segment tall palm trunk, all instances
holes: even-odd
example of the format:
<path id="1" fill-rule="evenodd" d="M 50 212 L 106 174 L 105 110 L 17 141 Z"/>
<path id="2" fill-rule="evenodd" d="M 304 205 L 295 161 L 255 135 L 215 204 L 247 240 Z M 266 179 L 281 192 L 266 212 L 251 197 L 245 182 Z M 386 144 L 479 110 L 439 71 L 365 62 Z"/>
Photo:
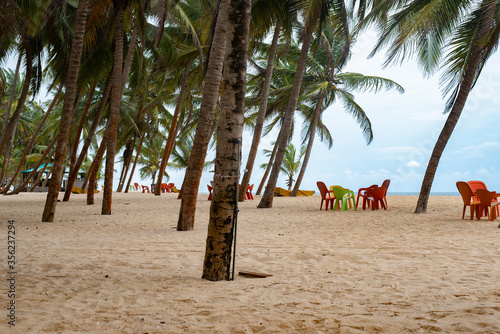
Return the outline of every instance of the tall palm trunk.
<path id="1" fill-rule="evenodd" d="M 129 140 L 126 145 L 126 148 L 123 154 L 123 162 L 122 171 L 120 176 L 119 183 L 117 190 L 117 192 L 121 192 L 123 189 L 128 171 L 132 157 L 133 149 L 135 145 L 137 139 L 137 135 L 134 135 L 132 140 Z"/>
<path id="2" fill-rule="evenodd" d="M 79 144 L 84 125 L 87 120 L 87 115 L 90 108 L 94 93 L 95 93 L 95 89 L 97 85 L 97 80 L 89 91 L 87 95 L 87 100 L 84 107 L 78 126 L 73 144 L 71 151 L 70 162 L 69 167 L 70 174 L 72 173 L 76 163 L 76 158 Z"/>
<path id="3" fill-rule="evenodd" d="M 178 125 L 178 120 L 182 103 L 187 87 L 188 82 L 190 75 L 190 68 L 192 63 L 191 59 L 186 66 L 184 72 L 183 77 L 181 81 L 181 89 L 178 97 L 176 106 L 172 120 L 168 137 L 159 170 L 158 180 L 155 189 L 155 195 L 160 197 L 161 191 L 161 185 L 164 172 L 175 143 L 175 139 L 177 136 Z"/>
<path id="4" fill-rule="evenodd" d="M 85 188 L 88 181 L 87 194 L 87 205 L 94 205 L 94 190 L 96 189 L 96 185 L 98 173 L 102 162 L 103 157 L 107 147 L 108 137 L 108 131 L 106 131 L 101 141 L 101 143 L 96 154 L 86 177 L 83 183 L 83 188 Z"/>
<path id="5" fill-rule="evenodd" d="M 490 31 L 493 20 L 496 5 L 496 1 L 492 1 L 484 0 L 483 6 L 485 13 L 478 35 L 478 43 L 474 48 L 471 55 L 455 101 L 443 128 L 438 138 L 433 150 L 425 173 L 415 211 L 415 213 L 426 213 L 431 188 L 440 159 L 448 141 L 458 121 L 467 99 L 474 81 L 479 64 L 481 53 L 487 40 L 487 37 Z"/>
<path id="6" fill-rule="evenodd" d="M 277 143 L 278 149 L 271 173 L 267 187 L 265 190 L 260 202 L 257 208 L 268 208 L 272 207 L 273 196 L 281 168 L 289 138 L 295 111 L 298 100 L 300 94 L 300 90 L 305 69 L 308 52 L 312 37 L 315 20 L 311 18 L 307 19 L 302 47 L 297 66 L 296 74 L 294 80 L 282 127 L 279 142 Z"/>
<path id="7" fill-rule="evenodd" d="M 146 131 L 143 131 L 138 147 L 136 155 L 128 181 L 126 186 L 125 193 L 128 193 L 128 190 L 130 186 L 135 170 L 142 147 L 145 136 Z"/>
<path id="8" fill-rule="evenodd" d="M 217 150 L 215 164 L 215 173 L 214 194 L 211 205 L 204 264 L 202 278 L 213 281 L 230 280 L 231 254 L 237 209 L 239 182 L 239 173 L 241 157 L 241 144 L 245 106 L 246 76 L 251 0 L 241 0 L 239 1 L 232 1 L 228 11 L 227 42 L 228 51 L 225 60 L 225 68 L 224 72 L 221 117 L 222 121 L 218 133 Z"/>
<path id="9" fill-rule="evenodd" d="M 320 113 L 324 96 L 323 93 L 320 93 L 316 106 L 314 113 L 312 122 L 310 127 L 310 131 L 308 143 L 302 164 L 301 169 L 298 176 L 293 190 L 291 194 L 292 198 L 293 197 L 297 196 L 298 191 L 305 173 L 309 159 L 311 154 L 316 132 L 317 125 L 319 120 Z"/>
<path id="10" fill-rule="evenodd" d="M 226 46 L 227 12 L 230 0 L 221 0 L 219 4 L 219 8 L 206 75 L 201 104 L 193 145 L 183 183 L 181 207 L 177 227 L 177 231 L 186 231 L 194 228 L 195 213 L 198 190 L 208 147 L 213 131 L 213 125 L 217 100 L 219 95 L 219 88 L 222 75 L 222 71 Z"/>
<path id="11" fill-rule="evenodd" d="M 270 49 L 266 71 L 261 94 L 261 97 L 258 114 L 255 127 L 251 146 L 248 157 L 244 174 L 241 183 L 241 191 L 239 195 L 239 202 L 244 201 L 246 190 L 250 181 L 255 161 L 257 154 L 263 127 L 265 115 L 266 114 L 272 76 L 275 56 L 276 56 L 277 47 L 281 26 L 281 25 L 278 19 L 275 29 Z"/>
<path id="12" fill-rule="evenodd" d="M 32 187 L 30 188 L 29 192 L 33 192 L 37 185 L 41 180 L 47 168 L 48 168 L 49 162 L 52 159 L 54 152 L 53 150 L 52 153 L 49 155 L 47 155 L 46 162 L 44 166 L 40 172 L 36 180 L 32 183 Z M 49 177 L 48 178 L 48 174 L 47 177 L 44 181 L 41 187 L 40 192 L 42 192 L 45 187 Z"/>
<path id="13" fill-rule="evenodd" d="M 276 143 L 273 148 L 273 150 L 270 157 L 268 162 L 267 167 L 263 176 L 256 192 L 256 195 L 260 195 L 261 192 L 264 186 L 268 176 L 272 168 L 276 154 L 278 147 L 277 143 Z"/>
<path id="14" fill-rule="evenodd" d="M 82 0 L 78 2 L 75 26 L 66 81 L 66 89 L 60 123 L 60 129 L 57 142 L 54 161 L 52 168 L 53 172 L 42 217 L 42 222 L 52 222 L 54 218 L 58 195 L 61 188 L 62 179 L 64 171 L 64 164 L 69 133 L 77 88 L 77 84 L 83 45 L 88 7 L 88 0 Z"/>
<path id="15" fill-rule="evenodd" d="M 4 117 L 4 121 L 3 128 L 1 133 L 2 135 L 7 131 L 7 127 L 13 102 L 14 100 L 16 90 L 20 67 L 22 62 L 22 55 L 20 52 L 19 55 L 15 71 L 8 103 L 6 109 Z M 2 180 L 0 178 L 0 184 Z"/>
<path id="16" fill-rule="evenodd" d="M 51 103 L 47 111 L 38 125 L 32 136 L 30 141 L 26 147 L 22 156 L 19 162 L 15 172 L 8 184 L 4 187 L 6 188 L 0 193 L 6 193 L 8 188 L 12 185 L 18 175 L 20 171 L 23 167 L 23 163 L 31 150 L 39 133 L 41 130 L 54 106 L 58 100 L 62 89 L 62 84 L 58 90 Z"/>
<path id="17" fill-rule="evenodd" d="M 114 3 L 117 4 L 115 45 L 113 73 L 113 86 L 111 94 L 111 102 L 110 113 L 108 121 L 109 134 L 107 147 L 104 188 L 101 215 L 111 215 L 113 179 L 114 166 L 116 151 L 116 145 L 118 133 L 118 128 L 119 112 L 121 99 L 123 52 L 124 18 L 124 9 L 125 3 L 118 1 Z"/>
<path id="18" fill-rule="evenodd" d="M 0 157 L 3 153 L 6 145 L 12 134 L 16 128 L 26 101 L 29 91 L 32 75 L 33 66 L 32 57 L 32 52 L 30 44 L 30 39 L 27 37 L 23 37 L 23 42 L 25 46 L 26 54 L 26 71 L 25 78 L 22 91 L 20 96 L 18 102 L 17 106 L 9 121 L 5 130 L 0 138 Z M 23 57 L 20 53 L 18 57 Z"/>
<path id="19" fill-rule="evenodd" d="M 87 154 L 89 148 L 91 144 L 100 121 L 104 110 L 108 100 L 112 85 L 111 74 L 106 83 L 103 95 L 100 102 L 92 124 L 89 130 L 85 141 L 75 165 L 68 178 L 67 185 L 63 199 L 63 201 L 69 201 L 71 195 L 71 191 L 75 181 L 78 175 L 78 172 Z M 81 186 L 84 188 L 86 187 L 83 185 Z"/>

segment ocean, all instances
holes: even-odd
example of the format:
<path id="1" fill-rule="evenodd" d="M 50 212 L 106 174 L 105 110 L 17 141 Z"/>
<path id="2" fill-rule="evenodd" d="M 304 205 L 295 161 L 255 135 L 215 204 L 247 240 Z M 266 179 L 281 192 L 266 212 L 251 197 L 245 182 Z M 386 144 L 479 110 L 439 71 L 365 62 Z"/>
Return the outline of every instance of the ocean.
<path id="1" fill-rule="evenodd" d="M 430 195 L 433 196 L 460 196 L 460 193 L 458 192 L 431 192 Z M 421 193 L 417 192 L 390 192 L 390 191 L 386 194 L 391 195 L 397 195 L 417 196 Z"/>

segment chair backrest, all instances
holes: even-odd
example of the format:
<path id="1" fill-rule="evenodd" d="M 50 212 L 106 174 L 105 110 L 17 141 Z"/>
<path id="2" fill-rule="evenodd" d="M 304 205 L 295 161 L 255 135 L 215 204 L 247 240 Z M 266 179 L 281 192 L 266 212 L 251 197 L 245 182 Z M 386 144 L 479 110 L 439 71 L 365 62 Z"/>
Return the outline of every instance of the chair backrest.
<path id="1" fill-rule="evenodd" d="M 139 184 L 138 183 L 134 183 L 134 185 L 137 191 L 138 189 L 139 191 Z"/>
<path id="2" fill-rule="evenodd" d="M 332 190 L 336 199 L 342 200 L 344 196 L 348 191 L 348 189 L 346 189 L 340 186 L 331 186 L 330 188 L 331 192 Z"/>
<path id="3" fill-rule="evenodd" d="M 328 192 L 328 190 L 324 182 L 318 181 L 317 184 L 319 190 L 321 195 L 322 199 L 326 199 Z"/>
<path id="4" fill-rule="evenodd" d="M 456 184 L 457 188 L 459 191 L 461 195 L 463 201 L 465 205 L 470 205 L 472 196 L 473 196 L 473 192 L 471 188 L 468 183 L 462 181 L 458 181 Z"/>
<path id="5" fill-rule="evenodd" d="M 386 194 L 387 190 L 385 187 L 375 187 L 368 189 L 365 196 L 373 198 L 375 200 L 379 200 L 383 199 Z"/>
<path id="6" fill-rule="evenodd" d="M 247 188 L 247 191 L 250 192 L 253 190 L 254 184 L 251 184 L 253 185 L 249 185 Z"/>
<path id="7" fill-rule="evenodd" d="M 496 198 L 497 195 L 493 192 L 491 192 L 485 189 L 477 189 L 476 192 L 477 197 L 478 197 L 481 204 L 481 206 L 490 206 L 493 199 Z"/>
<path id="8" fill-rule="evenodd" d="M 384 180 L 381 186 L 382 187 L 386 189 L 387 191 L 390 184 L 390 179 L 385 179 L 387 180 Z"/>
<path id="9" fill-rule="evenodd" d="M 468 181 L 467 183 L 470 187 L 473 193 L 476 193 L 477 189 L 482 189 L 487 190 L 487 188 L 484 182 L 480 181 L 475 181 L 475 180 L 473 181 Z"/>

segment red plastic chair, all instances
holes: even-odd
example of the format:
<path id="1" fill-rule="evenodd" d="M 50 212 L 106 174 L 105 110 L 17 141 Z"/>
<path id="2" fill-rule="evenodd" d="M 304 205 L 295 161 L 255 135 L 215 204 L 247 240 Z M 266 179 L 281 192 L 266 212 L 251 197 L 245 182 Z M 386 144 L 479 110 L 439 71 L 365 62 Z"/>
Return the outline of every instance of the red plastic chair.
<path id="1" fill-rule="evenodd" d="M 254 186 L 253 184 L 248 186 L 246 191 L 245 198 L 249 200 L 253 200 L 254 199 L 252 193 L 252 191 Z"/>
<path id="2" fill-rule="evenodd" d="M 169 193 L 170 191 L 168 185 L 166 183 L 162 183 L 161 185 L 161 189 L 162 193 L 166 193 L 165 192 Z"/>
<path id="3" fill-rule="evenodd" d="M 358 193 L 356 201 L 356 206 L 359 207 L 359 201 L 360 197 L 363 197 L 363 202 L 366 195 L 366 192 L 370 189 L 377 187 L 377 185 L 376 184 L 366 188 L 360 188 L 358 191 Z"/>
<path id="4" fill-rule="evenodd" d="M 142 185 L 142 193 L 146 193 L 144 192 L 150 193 L 150 190 L 148 186 L 146 186 Z"/>
<path id="5" fill-rule="evenodd" d="M 476 195 L 479 199 L 480 205 L 476 211 L 478 221 L 481 217 L 484 209 L 485 214 L 488 215 L 488 208 L 490 208 L 489 213 L 489 221 L 496 220 L 498 207 L 500 204 L 500 202 L 496 201 L 498 195 L 494 192 L 491 192 L 485 189 L 476 189 Z M 496 208 L 497 210 L 495 210 L 495 206 Z"/>
<path id="6" fill-rule="evenodd" d="M 384 198 L 386 194 L 386 188 L 382 187 L 376 187 L 368 190 L 365 195 L 363 203 L 363 210 L 365 210 L 366 204 L 368 201 L 371 205 L 372 210 L 379 209 L 379 205 L 384 208 L 385 211 L 387 208 L 384 201 Z"/>
<path id="7" fill-rule="evenodd" d="M 479 197 L 476 194 L 478 189 L 488 190 L 484 182 L 475 180 L 471 181 L 469 181 L 467 182 L 471 189 L 474 194 L 473 198 L 475 202 L 476 201 L 479 201 Z M 497 216 L 500 216 L 499 208 L 497 206 Z M 498 199 L 496 196 L 493 200 L 498 201 Z"/>
<path id="8" fill-rule="evenodd" d="M 321 195 L 321 199 L 320 210 L 322 210 L 323 202 L 326 201 L 325 210 L 329 210 L 328 209 L 330 203 L 330 207 L 333 211 L 333 207 L 335 198 L 332 194 L 334 193 L 332 191 L 328 190 L 324 182 L 318 181 L 317 184 L 319 190 Z"/>
<path id="9" fill-rule="evenodd" d="M 386 209 L 388 206 L 387 204 L 387 200 L 386 196 L 390 183 L 390 179 L 385 179 L 387 180 L 384 180 L 381 186 L 381 187 L 386 189 L 386 194 L 384 196 L 384 200 L 385 205 Z"/>
<path id="10" fill-rule="evenodd" d="M 473 192 L 471 188 L 468 184 L 468 183 L 462 181 L 458 181 L 456 184 L 458 190 L 461 195 L 464 204 L 463 208 L 463 212 L 462 219 L 464 219 L 466 208 L 468 205 L 470 208 L 470 219 L 472 220 L 474 216 L 474 212 L 476 212 L 478 207 L 480 203 L 481 202 L 472 200 L 473 196 Z"/>
<path id="11" fill-rule="evenodd" d="M 208 200 L 211 201 L 212 199 L 212 193 L 213 187 L 209 185 L 207 185 L 208 191 L 209 189 L 209 193 Z"/>
<path id="12" fill-rule="evenodd" d="M 134 183 L 135 189 L 137 191 L 139 191 L 139 184 L 138 183 Z"/>

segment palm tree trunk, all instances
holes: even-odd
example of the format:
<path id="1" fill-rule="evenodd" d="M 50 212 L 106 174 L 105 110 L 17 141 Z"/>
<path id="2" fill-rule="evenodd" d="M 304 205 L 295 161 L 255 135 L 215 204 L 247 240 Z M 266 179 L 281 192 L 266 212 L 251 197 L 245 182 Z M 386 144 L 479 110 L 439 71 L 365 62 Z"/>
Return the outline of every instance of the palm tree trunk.
<path id="1" fill-rule="evenodd" d="M 138 160 L 142 147 L 143 142 L 145 138 L 145 132 L 144 130 L 140 140 L 137 151 L 133 166 L 129 177 L 125 191 L 125 193 L 128 193 L 128 190 L 132 180 Z"/>
<path id="2" fill-rule="evenodd" d="M 84 107 L 78 126 L 73 144 L 71 151 L 70 162 L 69 167 L 70 174 L 72 173 L 75 167 L 78 148 L 80 142 L 81 134 L 83 130 L 84 125 L 87 120 L 87 115 L 90 108 L 94 93 L 97 85 L 97 80 L 89 91 L 87 95 L 87 100 Z"/>
<path id="3" fill-rule="evenodd" d="M 425 173 L 415 211 L 415 213 L 426 213 L 428 201 L 430 194 L 431 188 L 440 159 L 448 141 L 458 121 L 474 82 L 480 59 L 481 53 L 487 39 L 493 20 L 496 5 L 495 1 L 484 0 L 483 7 L 485 12 L 478 36 L 478 43 L 473 50 L 471 55 L 455 101 L 443 128 L 438 138 L 433 150 Z"/>
<path id="4" fill-rule="evenodd" d="M 40 181 L 43 176 L 43 175 L 49 164 L 49 161 L 52 159 L 54 152 L 53 150 L 51 154 L 47 156 L 46 162 L 35 182 L 33 182 L 33 184 L 29 191 L 29 192 L 33 192 L 36 187 L 36 186 Z M 47 177 L 42 184 L 40 192 L 42 192 L 48 180 L 48 174 Z"/>
<path id="5" fill-rule="evenodd" d="M 274 63 L 281 26 L 281 25 L 278 19 L 275 29 L 271 45 L 263 86 L 262 88 L 260 104 L 251 146 L 249 153 L 244 174 L 241 183 L 241 191 L 239 195 L 239 202 L 244 201 L 246 190 L 249 184 L 258 150 L 266 112 L 269 95 Z"/>
<path id="6" fill-rule="evenodd" d="M 70 173 L 68 178 L 67 185 L 63 199 L 63 201 L 69 201 L 71 194 L 71 190 L 78 175 L 78 171 L 84 160 L 87 154 L 89 148 L 91 144 L 100 121 L 104 110 L 108 100 L 112 85 L 111 74 L 110 74 L 105 87 L 104 92 L 102 97 L 97 111 L 90 129 L 89 130 L 85 141 L 79 156 L 72 171 Z M 82 185 L 83 189 L 85 188 L 85 185 Z"/>
<path id="7" fill-rule="evenodd" d="M 305 69 L 309 47 L 312 37 L 315 20 L 311 19 L 308 19 L 306 25 L 303 43 L 291 92 L 282 126 L 280 138 L 278 144 L 279 146 L 268 183 L 260 202 L 257 208 L 268 208 L 272 207 L 274 189 L 276 186 L 290 134 L 290 132 L 293 121 L 295 110 L 298 100 L 300 94 L 300 90 Z"/>
<path id="8" fill-rule="evenodd" d="M 313 119 L 310 127 L 308 144 L 306 150 L 302 164 L 301 169 L 298 176 L 293 190 L 290 196 L 294 197 L 297 196 L 298 191 L 305 173 L 309 159 L 311 154 L 316 132 L 316 130 L 322 106 L 322 102 L 324 97 L 322 93 L 320 93 L 316 106 L 314 113 Z"/>
<path id="9" fill-rule="evenodd" d="M 268 162 L 268 164 L 264 174 L 257 190 L 256 195 L 260 195 L 260 194 L 270 172 L 272 168 L 276 154 L 278 147 L 277 143 L 276 143 L 273 148 L 273 150 Z"/>
<path id="10" fill-rule="evenodd" d="M 164 152 L 160 166 L 157 184 L 155 188 L 155 195 L 160 197 L 161 191 L 161 185 L 164 172 L 175 143 L 175 139 L 177 136 L 178 125 L 178 120 L 181 107 L 187 87 L 188 82 L 190 75 L 190 68 L 192 63 L 191 59 L 186 66 L 184 72 L 183 77 L 181 81 L 181 89 L 178 97 L 176 106 L 173 117 L 171 123 L 170 129 L 165 148 Z"/>
<path id="11" fill-rule="evenodd" d="M 7 127 L 13 102 L 14 100 L 16 90 L 20 67 L 22 62 L 22 55 L 20 52 L 19 55 L 13 80 L 10 94 L 9 99 L 5 113 L 4 120 L 3 128 L 2 131 L 2 135 L 7 131 Z M 2 180 L 0 177 L 0 184 Z"/>
<path id="12" fill-rule="evenodd" d="M 94 191 L 96 188 L 96 183 L 98 174 L 102 161 L 105 152 L 107 147 L 108 137 L 108 131 L 106 131 L 101 141 L 100 145 L 89 170 L 86 178 L 83 184 L 84 189 L 88 180 L 87 195 L 87 205 L 94 205 Z"/>
<path id="13" fill-rule="evenodd" d="M 123 189 L 128 171 L 132 157 L 133 149 L 135 145 L 137 139 L 137 135 L 134 135 L 132 140 L 129 140 L 126 145 L 126 148 L 123 154 L 123 162 L 122 171 L 120 176 L 119 183 L 117 190 L 117 192 L 121 192 Z"/>
<path id="14" fill-rule="evenodd" d="M 5 130 L 0 138 L 0 157 L 3 153 L 6 145 L 12 134 L 16 128 L 26 101 L 29 92 L 32 75 L 32 51 L 30 45 L 30 41 L 28 37 L 23 37 L 23 43 L 25 44 L 26 54 L 26 73 L 22 91 L 16 108 L 9 121 L 6 128 L 4 126 L 4 130 Z M 22 57 L 20 53 L 19 57 Z"/>
<path id="15" fill-rule="evenodd" d="M 78 2 L 78 8 L 76 14 L 76 19 L 67 77 L 66 82 L 66 88 L 60 124 L 60 127 L 53 166 L 53 172 L 42 217 L 42 222 L 52 222 L 54 218 L 58 195 L 61 188 L 62 179 L 64 171 L 64 165 L 66 150 L 73 113 L 74 108 L 74 104 L 77 88 L 77 84 L 84 39 L 88 5 L 88 0 L 82 0 Z"/>
<path id="16" fill-rule="evenodd" d="M 119 112 L 121 99 L 123 52 L 124 18 L 125 3 L 119 2 L 115 2 L 117 5 L 115 47 L 114 55 L 113 78 L 113 87 L 112 89 L 110 113 L 108 121 L 109 134 L 107 147 L 104 188 L 101 215 L 111 215 L 113 179 L 114 166 L 116 151 L 116 146 L 118 131 Z"/>
<path id="17" fill-rule="evenodd" d="M 232 1 L 227 14 L 228 27 L 227 44 L 228 51 L 226 56 L 221 103 L 222 107 L 221 113 L 222 125 L 218 130 L 217 150 L 215 163 L 214 194 L 211 205 L 204 264 L 202 278 L 213 281 L 230 280 L 231 255 L 237 210 L 239 185 L 239 174 L 241 158 L 241 144 L 245 106 L 246 76 L 251 0 L 242 0 L 240 1 Z"/>
<path id="18" fill-rule="evenodd" d="M 38 125 L 32 136 L 30 141 L 26 147 L 20 161 L 19 162 L 15 172 L 10 181 L 6 186 L 4 191 L 0 193 L 6 193 L 8 188 L 12 185 L 18 175 L 20 171 L 23 167 L 23 163 L 30 152 L 41 129 L 45 123 L 52 110 L 54 106 L 58 100 L 62 89 L 62 85 L 61 84 L 49 107 L 47 111 Z"/>
<path id="19" fill-rule="evenodd" d="M 221 0 L 208 64 L 207 71 L 201 104 L 201 109 L 199 114 L 195 136 L 193 142 L 193 146 L 183 183 L 183 189 L 181 207 L 177 227 L 177 231 L 186 231 L 194 228 L 197 195 L 208 146 L 212 134 L 216 105 L 219 94 L 219 88 L 222 75 L 222 71 L 226 46 L 227 11 L 230 0 Z"/>

